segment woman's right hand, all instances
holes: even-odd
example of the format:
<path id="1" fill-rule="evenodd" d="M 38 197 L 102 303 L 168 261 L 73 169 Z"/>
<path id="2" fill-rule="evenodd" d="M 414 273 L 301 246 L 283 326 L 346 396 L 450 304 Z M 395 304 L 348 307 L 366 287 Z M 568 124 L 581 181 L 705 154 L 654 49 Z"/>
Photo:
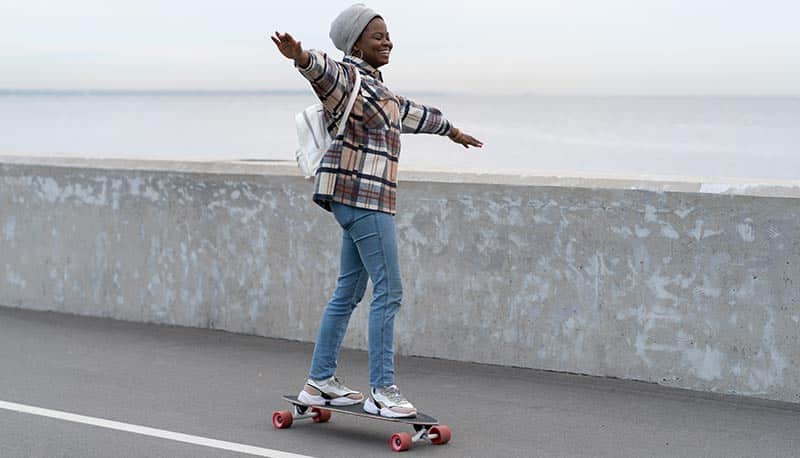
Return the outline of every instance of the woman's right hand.
<path id="1" fill-rule="evenodd" d="M 278 49 L 286 58 L 294 60 L 299 63 L 305 52 L 303 50 L 301 42 L 296 40 L 288 33 L 282 34 L 276 31 L 274 36 L 270 37 L 276 45 Z"/>

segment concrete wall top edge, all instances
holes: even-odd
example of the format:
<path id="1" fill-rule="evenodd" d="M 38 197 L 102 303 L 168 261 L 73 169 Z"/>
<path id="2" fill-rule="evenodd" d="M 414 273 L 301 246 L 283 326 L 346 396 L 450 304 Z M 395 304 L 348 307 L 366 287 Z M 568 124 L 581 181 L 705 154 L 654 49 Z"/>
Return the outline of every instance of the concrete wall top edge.
<path id="1" fill-rule="evenodd" d="M 535 173 L 513 174 L 503 174 L 404 169 L 400 171 L 400 181 L 477 184 L 492 184 L 526 186 L 543 186 L 576 188 L 641 190 L 656 192 L 678 192 L 788 198 L 800 198 L 800 180 L 775 180 L 732 178 L 670 177 L 650 175 L 644 176 L 570 174 Z M 143 171 L 260 176 L 301 176 L 293 161 L 254 160 L 250 161 L 147 159 L 132 159 L 35 155 L 0 155 L 0 166 L 19 165 L 112 170 L 139 170 Z"/>

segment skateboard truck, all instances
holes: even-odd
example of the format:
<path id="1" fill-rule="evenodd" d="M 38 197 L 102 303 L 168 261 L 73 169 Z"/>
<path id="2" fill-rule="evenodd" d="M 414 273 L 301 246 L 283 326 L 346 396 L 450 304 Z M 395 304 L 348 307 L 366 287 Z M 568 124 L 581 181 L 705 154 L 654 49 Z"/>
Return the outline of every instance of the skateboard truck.
<path id="1" fill-rule="evenodd" d="M 314 423 L 323 423 L 328 421 L 331 416 L 331 411 L 320 407 L 293 405 L 292 410 L 274 411 L 272 418 L 273 426 L 277 429 L 285 429 L 290 427 L 295 419 L 299 420 L 311 418 Z"/>

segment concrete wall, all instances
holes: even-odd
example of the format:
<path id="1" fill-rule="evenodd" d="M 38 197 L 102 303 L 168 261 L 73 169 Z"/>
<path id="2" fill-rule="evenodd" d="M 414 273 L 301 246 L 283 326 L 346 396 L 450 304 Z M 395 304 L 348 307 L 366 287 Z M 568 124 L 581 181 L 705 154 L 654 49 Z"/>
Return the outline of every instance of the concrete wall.
<path id="1" fill-rule="evenodd" d="M 800 187 L 777 184 L 750 187 L 739 184 L 407 173 L 401 176 L 398 227 L 405 300 L 396 324 L 396 348 L 400 353 L 651 381 L 671 386 L 800 402 Z M 0 157 L 0 305 L 219 329 L 312 342 L 321 311 L 333 287 L 337 270 L 339 230 L 331 216 L 310 202 L 311 186 L 289 166 L 245 163 L 190 163 Z M 345 346 L 366 348 L 367 299 L 354 315 Z"/>

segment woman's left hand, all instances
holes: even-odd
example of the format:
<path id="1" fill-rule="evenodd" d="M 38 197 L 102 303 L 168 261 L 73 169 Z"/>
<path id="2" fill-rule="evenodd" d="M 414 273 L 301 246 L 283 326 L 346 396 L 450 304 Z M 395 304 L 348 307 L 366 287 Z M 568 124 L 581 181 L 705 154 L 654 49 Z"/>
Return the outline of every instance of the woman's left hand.
<path id="1" fill-rule="evenodd" d="M 448 137 L 454 142 L 462 145 L 466 148 L 469 148 L 469 146 L 480 148 L 484 145 L 482 142 L 468 134 L 465 133 L 454 127 L 453 127 Z"/>

